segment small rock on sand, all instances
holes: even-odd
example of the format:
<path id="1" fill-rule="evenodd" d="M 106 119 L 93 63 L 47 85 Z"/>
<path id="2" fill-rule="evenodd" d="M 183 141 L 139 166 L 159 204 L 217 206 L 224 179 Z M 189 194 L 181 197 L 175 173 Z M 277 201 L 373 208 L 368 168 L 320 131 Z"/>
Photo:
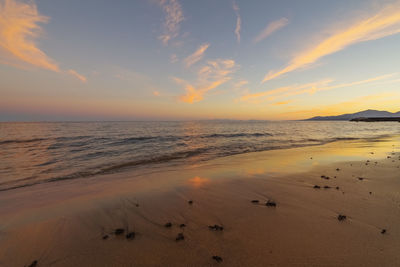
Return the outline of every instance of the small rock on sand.
<path id="1" fill-rule="evenodd" d="M 269 200 L 268 200 L 265 205 L 271 207 L 276 207 L 277 206 L 276 202 Z"/>
<path id="2" fill-rule="evenodd" d="M 131 239 L 131 240 L 135 238 L 136 233 L 135 232 L 131 232 L 126 235 L 126 239 Z"/>
<path id="3" fill-rule="evenodd" d="M 125 231 L 125 230 L 121 228 L 117 228 L 116 230 L 115 228 L 114 234 L 116 235 L 120 235 L 124 233 Z"/>
<path id="4" fill-rule="evenodd" d="M 184 240 L 184 236 L 183 233 L 179 233 L 176 238 L 176 241 L 180 241 Z"/>
<path id="5" fill-rule="evenodd" d="M 215 256 L 217 255 L 213 256 L 212 255 L 212 259 L 219 263 L 223 261 L 223 259 L 219 256 Z"/>

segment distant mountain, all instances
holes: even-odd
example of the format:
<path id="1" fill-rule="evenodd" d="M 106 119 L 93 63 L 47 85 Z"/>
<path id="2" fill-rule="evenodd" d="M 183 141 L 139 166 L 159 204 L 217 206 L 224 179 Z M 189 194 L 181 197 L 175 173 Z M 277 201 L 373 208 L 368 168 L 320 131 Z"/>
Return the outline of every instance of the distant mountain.
<path id="1" fill-rule="evenodd" d="M 400 111 L 396 113 L 392 113 L 387 111 L 369 110 L 371 109 L 359 112 L 350 114 L 344 114 L 336 116 L 318 116 L 311 118 L 307 119 L 307 121 L 311 120 L 314 121 L 318 121 L 337 120 L 350 120 L 356 118 L 368 118 L 372 117 L 376 118 L 383 117 L 400 117 Z"/>

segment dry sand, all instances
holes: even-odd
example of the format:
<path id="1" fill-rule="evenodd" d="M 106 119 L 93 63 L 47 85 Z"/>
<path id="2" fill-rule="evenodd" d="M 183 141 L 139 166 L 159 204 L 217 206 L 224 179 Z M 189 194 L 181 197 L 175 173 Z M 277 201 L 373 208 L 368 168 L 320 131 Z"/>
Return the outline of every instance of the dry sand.
<path id="1" fill-rule="evenodd" d="M 177 170 L 176 167 L 153 169 L 151 173 L 137 171 L 91 178 L 57 182 L 0 192 L 0 266 L 28 266 L 36 260 L 38 266 L 400 266 L 400 170 L 399 137 L 366 142 L 358 141 L 337 142 L 321 146 L 263 152 L 229 157 L 200 164 L 190 164 Z M 221 225 L 224 230 L 211 230 L 208 226 Z M 271 207 L 264 205 L 268 200 L 276 202 L 277 206 Z M 115 235 L 116 228 L 124 229 L 124 234 Z M 134 238 L 126 239 L 126 233 L 135 232 Z M 338 214 L 346 215 L 346 220 L 338 221 Z M 175 241 L 179 233 L 183 233 L 184 240 Z M 219 256 L 223 260 L 219 262 L 211 256 Z M 164 226 L 171 221 L 172 227 Z M 315 190 L 314 185 L 322 187 Z"/>

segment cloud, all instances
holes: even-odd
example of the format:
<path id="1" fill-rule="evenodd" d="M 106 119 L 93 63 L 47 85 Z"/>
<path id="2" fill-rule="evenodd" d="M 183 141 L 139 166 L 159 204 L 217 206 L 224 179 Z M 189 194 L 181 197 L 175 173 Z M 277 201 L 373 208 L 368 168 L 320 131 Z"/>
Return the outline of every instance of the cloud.
<path id="1" fill-rule="evenodd" d="M 237 38 L 237 42 L 240 43 L 241 38 L 240 34 L 241 26 L 241 17 L 239 13 L 239 8 L 236 2 L 233 2 L 233 9 L 235 12 L 237 18 L 236 23 L 235 31 L 234 32 Z"/>
<path id="2" fill-rule="evenodd" d="M 366 95 L 357 97 L 346 101 L 323 106 L 316 107 L 311 109 L 301 109 L 302 107 L 297 107 L 298 109 L 294 111 L 286 112 L 279 114 L 280 119 L 302 119 L 309 118 L 315 116 L 327 116 L 340 115 L 338 114 L 357 112 L 361 110 L 370 109 L 378 109 L 391 111 L 397 112 L 398 105 L 400 94 L 397 92 L 381 92 L 377 94 Z"/>
<path id="3" fill-rule="evenodd" d="M 206 65 L 201 68 L 200 69 L 197 74 L 197 79 L 196 86 L 182 79 L 174 77 L 174 81 L 179 84 L 183 85 L 186 92 L 187 93 L 179 97 L 182 102 L 191 103 L 198 102 L 203 100 L 205 94 L 211 90 L 214 89 L 230 80 L 231 78 L 230 74 L 232 74 L 236 69 L 236 65 L 234 60 L 226 59 L 209 60 Z"/>
<path id="4" fill-rule="evenodd" d="M 344 83 L 333 85 L 329 85 L 334 81 L 331 79 L 327 79 L 316 82 L 299 85 L 298 84 L 292 85 L 258 93 L 248 94 L 241 97 L 240 101 L 245 101 L 257 103 L 264 101 L 272 101 L 278 98 L 287 97 L 304 94 L 313 94 L 320 91 L 332 90 L 333 89 L 342 88 L 365 84 L 387 79 L 398 74 L 394 73 L 392 74 L 387 74 L 368 79 L 346 83 Z"/>
<path id="5" fill-rule="evenodd" d="M 276 106 L 282 105 L 286 105 L 293 102 L 293 100 L 288 100 L 290 101 L 286 101 L 276 102 L 272 104 Z"/>
<path id="6" fill-rule="evenodd" d="M 260 102 L 261 98 L 263 101 L 268 100 L 270 101 L 280 97 L 285 96 L 296 94 L 309 93 L 314 93 L 319 90 L 320 87 L 329 84 L 334 80 L 328 79 L 316 82 L 299 85 L 298 84 L 282 87 L 275 89 L 267 91 L 257 93 L 249 94 L 242 96 L 241 99 L 243 101 L 256 102 Z M 324 88 L 326 87 L 321 87 Z"/>
<path id="7" fill-rule="evenodd" d="M 42 33 L 42 29 L 39 23 L 47 23 L 49 18 L 40 14 L 37 9 L 37 7 L 33 1 L 30 1 L 26 3 L 13 0 L 5 0 L 0 2 L 0 62 L 4 64 L 25 68 L 25 65 L 31 65 L 36 67 L 53 71 L 66 73 L 71 75 L 83 82 L 87 81 L 86 77 L 71 69 L 66 71 L 62 71 L 54 60 L 47 56 L 43 51 L 38 48 L 36 40 Z"/>
<path id="8" fill-rule="evenodd" d="M 41 50 L 37 46 L 36 39 L 41 35 L 42 30 L 39 24 L 48 22 L 49 18 L 39 14 L 36 6 L 32 0 L 27 3 L 18 2 L 13 0 L 5 0 L 0 2 L 0 48 L 3 58 L 2 62 L 13 65 L 19 65 L 22 63 L 27 63 L 35 66 L 41 68 L 58 72 L 60 71 L 58 65 Z"/>
<path id="9" fill-rule="evenodd" d="M 171 39 L 175 38 L 179 35 L 180 23 L 184 20 L 183 11 L 181 7 L 181 6 L 177 0 L 160 0 L 160 5 L 162 6 L 163 10 L 166 15 L 163 27 L 164 32 L 159 38 L 162 42 L 164 45 L 168 45 L 168 43 Z"/>
<path id="10" fill-rule="evenodd" d="M 74 70 L 71 69 L 66 72 L 68 73 L 76 78 L 82 82 L 85 83 L 87 82 L 87 78 L 84 76 L 78 73 Z"/>
<path id="11" fill-rule="evenodd" d="M 204 43 L 206 44 L 203 44 L 192 54 L 186 58 L 185 57 L 184 61 L 187 67 L 189 67 L 202 59 L 206 50 L 207 50 L 210 45 L 208 43 Z"/>
<path id="12" fill-rule="evenodd" d="M 371 17 L 357 21 L 347 28 L 339 30 L 334 34 L 318 43 L 309 49 L 301 52 L 291 60 L 291 62 L 284 69 L 269 72 L 264 78 L 262 82 L 270 80 L 292 71 L 303 68 L 315 62 L 325 56 L 339 51 L 351 45 L 361 42 L 378 39 L 387 36 L 395 34 L 400 32 L 400 3 L 399 1 L 394 4 L 387 6 Z"/>
<path id="13" fill-rule="evenodd" d="M 170 61 L 171 63 L 175 63 L 179 61 L 178 56 L 176 54 L 172 54 L 170 57 Z"/>
<path id="14" fill-rule="evenodd" d="M 243 86 L 248 84 L 249 82 L 247 80 L 243 80 L 243 79 L 238 81 L 232 86 L 235 88 L 241 88 Z"/>
<path id="15" fill-rule="evenodd" d="M 287 18 L 281 18 L 281 19 L 274 21 L 270 23 L 254 38 L 253 42 L 256 43 L 257 43 L 263 40 L 275 32 L 284 27 L 287 25 L 288 25 L 289 21 Z"/>

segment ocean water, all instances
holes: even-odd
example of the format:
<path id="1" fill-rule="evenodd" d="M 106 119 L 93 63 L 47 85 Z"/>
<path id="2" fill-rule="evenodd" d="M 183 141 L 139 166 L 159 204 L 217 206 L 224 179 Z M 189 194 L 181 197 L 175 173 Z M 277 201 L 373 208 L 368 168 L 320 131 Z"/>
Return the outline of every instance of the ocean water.
<path id="1" fill-rule="evenodd" d="M 126 171 L 143 168 L 148 169 L 195 163 L 236 154 L 322 144 L 340 140 L 371 139 L 383 136 L 400 134 L 400 122 L 361 123 L 342 121 L 323 122 L 301 121 L 284 121 L 280 122 L 262 121 L 191 121 L 189 122 L 74 122 L 0 123 L 0 191 L 66 179 L 80 179 L 97 175 Z"/>

